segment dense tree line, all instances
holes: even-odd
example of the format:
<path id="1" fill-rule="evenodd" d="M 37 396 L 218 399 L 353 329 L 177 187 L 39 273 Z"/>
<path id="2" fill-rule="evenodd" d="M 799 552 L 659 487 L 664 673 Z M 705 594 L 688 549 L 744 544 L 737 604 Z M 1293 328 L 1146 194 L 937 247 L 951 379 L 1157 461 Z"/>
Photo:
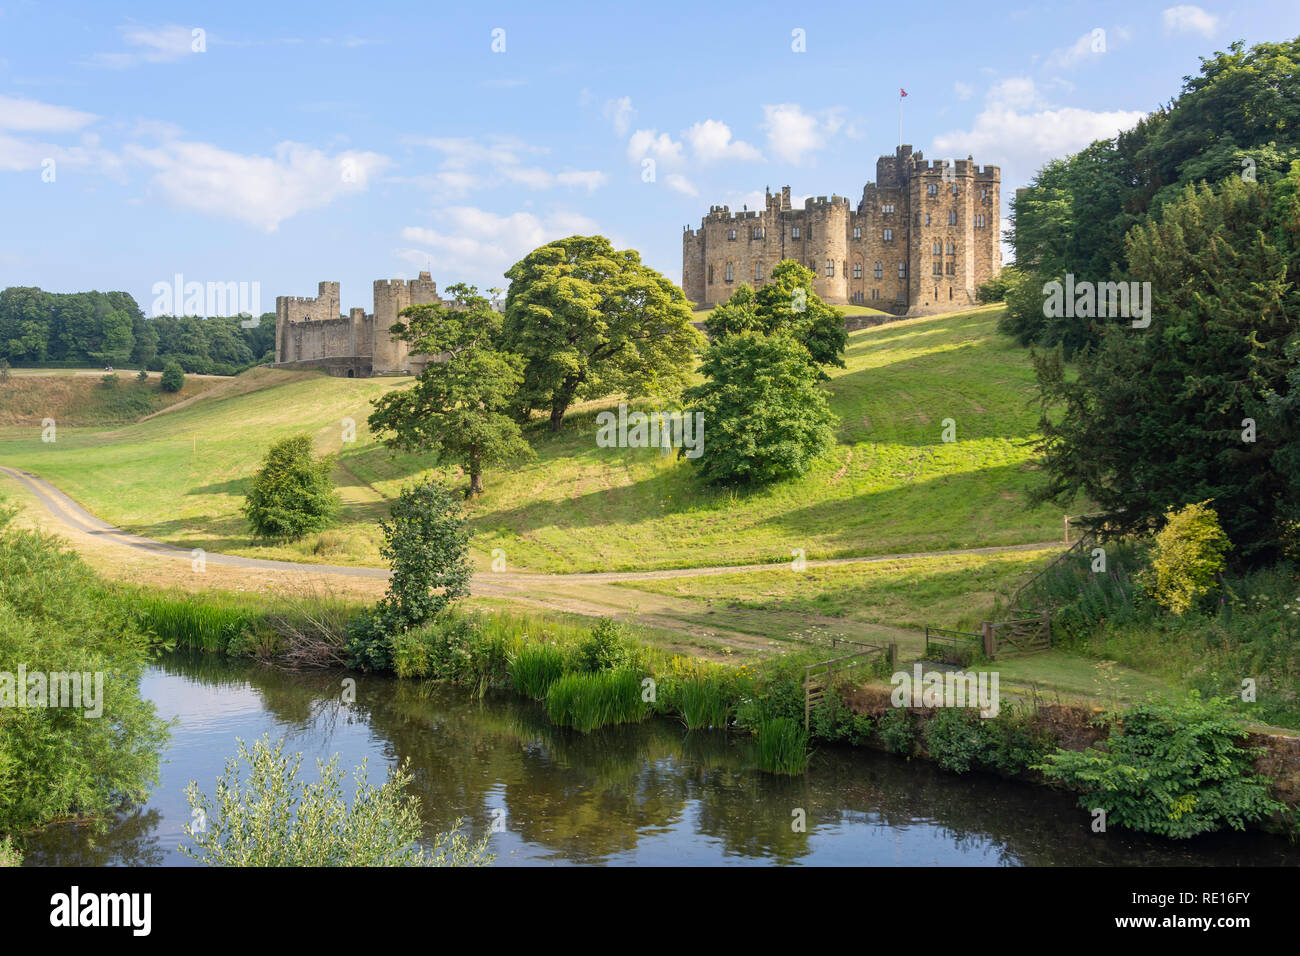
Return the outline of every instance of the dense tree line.
<path id="1" fill-rule="evenodd" d="M 132 296 L 125 292 L 50 293 L 35 287 L 9 287 L 0 292 L 0 356 L 15 366 L 63 365 L 130 366 L 160 371 L 172 360 L 186 372 L 208 374 L 232 374 L 273 357 L 275 313 L 262 314 L 258 328 L 242 328 L 243 317 L 145 316 Z"/>
<path id="2" fill-rule="evenodd" d="M 1036 350 L 1046 482 L 1038 498 L 1065 504 L 1081 493 L 1100 507 L 1111 530 L 1141 532 L 1160 526 L 1168 512 L 1198 502 L 1210 502 L 1231 542 L 1231 560 L 1239 569 L 1267 566 L 1300 547 L 1300 260 L 1300 39 L 1242 50 L 1240 43 L 1202 63 L 1201 76 L 1187 78 L 1181 97 L 1130 132 L 1045 167 L 1014 205 L 1019 278 L 1007 292 L 1005 329 Z M 1046 317 L 1046 282 L 1071 274 L 1083 281 L 1130 280 L 1148 285 L 1150 302 L 1146 320 Z"/>
<path id="3" fill-rule="evenodd" d="M 1117 280 L 1145 280 L 1129 257 L 1128 234 L 1180 199 L 1186 186 L 1204 182 L 1214 186 L 1230 179 L 1270 186 L 1286 175 L 1292 161 L 1300 157 L 1300 37 L 1279 43 L 1263 43 L 1246 50 L 1240 41 L 1202 61 L 1199 75 L 1185 77 L 1181 93 L 1172 101 L 1113 139 L 1097 141 L 1077 154 L 1047 163 L 1011 204 L 1009 240 L 1014 244 L 1018 281 L 1007 292 L 1008 312 L 1002 328 L 1023 343 L 1062 347 L 1067 357 L 1100 341 L 1102 327 L 1109 323 L 1126 324 L 1125 320 L 1045 316 L 1043 285 L 1068 275 L 1095 283 Z"/>

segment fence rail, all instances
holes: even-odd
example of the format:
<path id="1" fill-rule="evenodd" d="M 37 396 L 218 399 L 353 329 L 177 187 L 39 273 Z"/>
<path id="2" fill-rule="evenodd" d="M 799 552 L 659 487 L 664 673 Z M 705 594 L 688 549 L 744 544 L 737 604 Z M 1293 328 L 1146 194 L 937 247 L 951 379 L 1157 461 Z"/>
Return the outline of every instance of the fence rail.
<path id="1" fill-rule="evenodd" d="M 1049 649 L 1051 645 L 1050 614 L 1045 611 L 1036 617 L 997 622 L 984 622 L 982 628 L 984 652 L 991 660 L 1012 651 L 1026 653 Z"/>
<path id="2" fill-rule="evenodd" d="M 927 625 L 925 629 L 925 647 L 926 657 L 930 656 L 932 649 L 949 650 L 958 653 L 966 650 L 975 651 L 981 646 L 982 635 L 978 633 L 953 630 L 935 627 Z"/>

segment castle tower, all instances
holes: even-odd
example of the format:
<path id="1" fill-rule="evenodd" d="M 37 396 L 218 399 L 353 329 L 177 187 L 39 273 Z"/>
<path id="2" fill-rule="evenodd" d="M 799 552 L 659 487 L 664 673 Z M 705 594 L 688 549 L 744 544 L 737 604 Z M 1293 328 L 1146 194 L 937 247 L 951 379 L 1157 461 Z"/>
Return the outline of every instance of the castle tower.
<path id="1" fill-rule="evenodd" d="M 422 271 L 416 280 L 375 280 L 374 285 L 374 307 L 372 357 L 373 374 L 408 374 L 410 370 L 409 346 L 407 342 L 393 338 L 389 329 L 397 323 L 401 310 L 413 305 L 442 303 L 429 272 Z"/>
<path id="2" fill-rule="evenodd" d="M 276 363 L 296 361 L 316 357 L 302 355 L 295 345 L 302 337 L 291 333 L 290 325 L 305 322 L 336 320 L 340 317 L 340 286 L 338 281 L 323 281 L 318 284 L 318 297 L 303 297 L 277 296 L 276 301 Z"/>

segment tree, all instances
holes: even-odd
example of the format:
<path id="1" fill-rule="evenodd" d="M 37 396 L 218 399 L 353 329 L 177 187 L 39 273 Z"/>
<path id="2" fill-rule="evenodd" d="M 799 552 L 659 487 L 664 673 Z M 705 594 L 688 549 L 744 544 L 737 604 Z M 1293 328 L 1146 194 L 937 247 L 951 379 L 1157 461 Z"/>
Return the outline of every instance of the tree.
<path id="1" fill-rule="evenodd" d="M 1177 615 L 1181 615 L 1202 605 L 1218 580 L 1224 568 L 1223 554 L 1229 549 L 1230 545 L 1220 526 L 1217 515 L 1206 501 L 1167 512 L 1165 526 L 1155 537 L 1155 547 L 1150 567 L 1155 580 L 1153 590 L 1157 602 Z"/>
<path id="2" fill-rule="evenodd" d="M 615 251 L 607 238 L 574 236 L 538 247 L 506 271 L 511 283 L 505 304 L 504 346 L 525 358 L 524 378 L 516 406 L 525 416 L 535 409 L 549 410 L 551 431 L 558 430 L 569 407 L 577 400 L 597 398 L 618 392 L 630 397 L 674 394 L 686 384 L 701 337 L 691 324 L 691 310 L 681 290 L 656 271 L 644 266 L 634 250 Z"/>
<path id="3" fill-rule="evenodd" d="M 1151 283 L 1151 327 L 1106 326 L 1097 349 L 1080 355 L 1077 377 L 1068 376 L 1058 351 L 1036 359 L 1043 409 L 1040 445 L 1048 481 L 1035 497 L 1065 503 L 1081 492 L 1098 504 L 1116 531 L 1148 531 L 1157 526 L 1168 509 L 1212 498 L 1238 561 L 1248 566 L 1276 558 L 1294 529 L 1300 486 L 1293 467 L 1300 449 L 1300 418 L 1292 409 L 1297 337 L 1300 333 L 1300 288 L 1292 278 L 1300 268 L 1300 162 L 1286 178 L 1272 186 L 1229 179 L 1216 189 L 1189 186 L 1152 221 L 1133 230 L 1127 241 L 1132 276 Z"/>
<path id="4" fill-rule="evenodd" d="M 843 354 L 848 342 L 843 313 L 823 302 L 814 292 L 814 272 L 787 258 L 773 267 L 769 282 L 757 291 L 743 283 L 728 301 L 718 306 L 705 323 L 706 332 L 715 340 L 728 335 L 749 331 L 786 334 L 803 344 L 814 364 L 844 367 Z"/>
<path id="5" fill-rule="evenodd" d="M 179 363 L 173 360 L 166 363 L 163 369 L 160 382 L 161 387 L 164 391 L 174 393 L 182 389 L 184 382 L 184 373 Z"/>
<path id="6" fill-rule="evenodd" d="M 242 510 L 249 522 L 255 538 L 275 540 L 295 540 L 308 533 L 321 530 L 330 524 L 339 510 L 340 500 L 331 480 L 333 456 L 314 457 L 312 439 L 308 434 L 283 439 L 271 446 L 260 469 L 254 475 Z"/>
<path id="7" fill-rule="evenodd" d="M 472 571 L 468 558 L 469 531 L 461 506 L 449 490 L 437 482 L 429 481 L 402 490 L 391 509 L 391 520 L 379 522 L 386 540 L 379 552 L 390 564 L 391 572 L 387 592 L 377 607 L 377 617 L 386 634 L 396 634 L 421 625 L 459 598 L 467 595 Z"/>
<path id="8" fill-rule="evenodd" d="M 501 317 L 472 285 L 454 284 L 447 289 L 453 305 L 417 305 L 403 310 L 393 335 L 410 343 L 411 350 L 438 357 L 427 365 L 410 389 L 390 391 L 376 400 L 368 423 L 390 448 L 437 450 L 440 456 L 459 462 L 470 476 L 469 496 L 483 492 L 483 469 L 529 457 L 532 453 L 509 411 L 522 379 L 523 358 L 500 349 Z"/>
<path id="9" fill-rule="evenodd" d="M 242 740 L 217 783 L 215 800 L 199 792 L 197 782 L 191 781 L 185 791 L 194 820 L 183 829 L 195 846 L 181 846 L 184 856 L 213 866 L 446 866 L 487 865 L 495 858 L 488 851 L 486 838 L 473 845 L 459 830 L 461 821 L 434 839 L 431 852 L 419 846 L 423 834 L 419 797 L 405 793 L 413 780 L 407 761 L 389 771 L 386 782 L 377 787 L 369 785 L 365 760 L 353 773 L 356 789 L 350 805 L 343 793 L 344 774 L 336 752 L 328 762 L 318 761 L 319 781 L 306 784 L 301 778 L 302 754 L 285 755 L 282 740 L 272 748 L 265 734 L 249 749 Z"/>
<path id="10" fill-rule="evenodd" d="M 752 331 L 726 336 L 706 349 L 701 369 L 707 381 L 687 391 L 688 413 L 703 413 L 704 435 L 702 456 L 693 459 L 707 483 L 730 485 L 759 484 L 806 473 L 815 458 L 828 450 L 834 441 L 833 426 L 837 422 L 817 381 L 819 372 L 809 360 L 808 350 L 785 333 L 767 335 Z"/>

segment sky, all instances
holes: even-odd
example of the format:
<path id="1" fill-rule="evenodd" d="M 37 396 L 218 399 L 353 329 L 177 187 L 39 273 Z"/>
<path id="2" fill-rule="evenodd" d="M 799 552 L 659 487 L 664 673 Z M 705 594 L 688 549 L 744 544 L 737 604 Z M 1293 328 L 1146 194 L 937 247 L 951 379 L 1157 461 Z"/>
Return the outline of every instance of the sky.
<path id="1" fill-rule="evenodd" d="M 1291 0 L 1188 5 L 1163 2 L 844 4 L 689 3 L 666 0 L 650 4 L 420 3 L 52 3 L 0 1 L 0 287 L 32 284 L 51 291 L 126 290 L 150 314 L 158 282 L 258 283 L 261 311 L 273 311 L 275 295 L 314 295 L 321 279 L 342 282 L 342 306 L 372 308 L 372 281 L 430 272 L 441 288 L 455 281 L 504 288 L 503 271 L 538 244 L 575 233 L 604 235 L 679 282 L 682 229 L 697 226 L 711 205 L 761 208 L 764 189 L 791 185 L 793 196 L 860 196 L 878 158 L 897 146 L 901 88 L 903 139 L 930 158 L 967 157 L 1001 167 L 1003 207 L 1043 162 L 1113 134 L 1174 97 L 1200 60 L 1239 38 L 1250 44 L 1300 35 L 1300 5 Z"/>

